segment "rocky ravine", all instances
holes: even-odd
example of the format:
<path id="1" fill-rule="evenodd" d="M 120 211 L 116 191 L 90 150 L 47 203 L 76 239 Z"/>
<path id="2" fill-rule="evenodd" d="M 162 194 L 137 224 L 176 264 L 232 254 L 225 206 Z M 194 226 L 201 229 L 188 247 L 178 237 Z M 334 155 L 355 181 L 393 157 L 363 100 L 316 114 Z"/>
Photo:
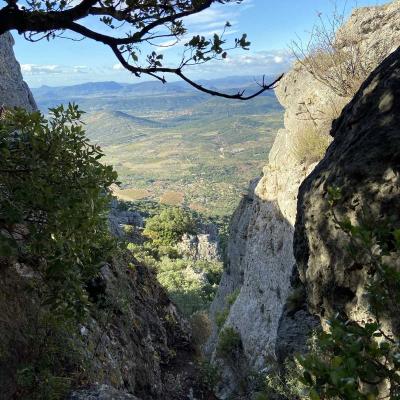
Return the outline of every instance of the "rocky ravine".
<path id="1" fill-rule="evenodd" d="M 297 304 L 286 304 L 289 293 L 299 284 L 293 252 L 293 237 L 299 186 L 317 164 L 307 165 L 298 161 L 293 153 L 296 135 L 313 124 L 317 125 L 319 130 L 328 133 L 333 119 L 339 115 L 341 108 L 350 100 L 341 97 L 319 82 L 301 66 L 298 62 L 278 85 L 276 92 L 278 99 L 285 108 L 285 128 L 278 132 L 262 177 L 250 185 L 249 192 L 242 200 L 231 221 L 230 241 L 228 245 L 228 264 L 216 298 L 211 307 L 211 318 L 213 322 L 213 332 L 204 350 L 222 367 L 224 380 L 219 397 L 225 398 L 237 388 L 243 371 L 252 369 L 258 371 L 270 364 L 271 359 L 280 359 L 292 351 L 302 349 L 309 330 L 317 324 L 318 320 L 307 312 L 304 299 L 297 300 Z M 398 16 L 400 12 L 400 0 L 389 5 L 355 10 L 340 32 L 359 39 L 362 48 L 380 53 L 382 42 L 388 53 L 396 48 L 396 43 L 400 43 L 400 29 Z M 231 363 L 217 357 L 215 351 L 219 334 L 216 319 L 225 310 L 230 310 L 224 326 L 232 326 L 239 332 L 243 347 L 243 359 L 249 364 L 237 370 Z M 307 285 L 307 289 L 312 287 L 316 298 L 319 291 L 319 281 L 314 280 L 314 284 Z M 228 303 L 228 295 L 235 291 L 239 294 L 231 307 Z M 319 258 L 312 262 L 316 271 Z M 393 46 L 387 46 L 388 40 Z"/>

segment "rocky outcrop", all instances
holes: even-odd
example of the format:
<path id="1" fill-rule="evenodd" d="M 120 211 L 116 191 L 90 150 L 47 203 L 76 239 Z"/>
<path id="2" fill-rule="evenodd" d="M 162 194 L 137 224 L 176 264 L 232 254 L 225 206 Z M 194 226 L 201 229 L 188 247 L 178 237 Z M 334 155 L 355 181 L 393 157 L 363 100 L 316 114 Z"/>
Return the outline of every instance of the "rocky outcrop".
<path id="1" fill-rule="evenodd" d="M 0 106 L 15 107 L 15 106 L 24 108 L 29 111 L 37 109 L 36 105 L 31 92 L 27 85 L 23 80 L 19 63 L 16 60 L 13 51 L 14 39 L 10 33 L 6 33 L 0 36 Z"/>
<path id="2" fill-rule="evenodd" d="M 338 311 L 342 311 L 355 320 L 365 320 L 367 312 L 364 295 L 365 283 L 369 273 L 362 264 L 355 261 L 348 252 L 349 236 L 339 229 L 333 219 L 328 201 L 328 187 L 336 187 L 341 189 L 341 199 L 334 205 L 334 212 L 338 220 L 343 221 L 348 218 L 353 224 L 372 223 L 377 224 L 381 221 L 390 220 L 394 227 L 400 227 L 400 47 L 376 69 L 362 86 L 357 94 L 333 125 L 331 133 L 335 139 L 324 158 L 300 187 L 294 248 L 301 279 L 306 288 L 308 303 L 311 310 L 321 316 L 326 316 Z M 392 328 L 399 334 L 398 308 L 392 315 Z"/>
<path id="3" fill-rule="evenodd" d="M 305 292 L 301 281 L 292 279 L 294 271 L 293 238 L 297 209 L 297 197 L 299 186 L 315 167 L 315 163 L 305 163 L 296 155 L 297 138 L 299 133 L 316 128 L 321 134 L 328 134 L 333 120 L 339 116 L 343 107 L 350 99 L 341 97 L 330 88 L 314 78 L 300 63 L 296 63 L 291 71 L 287 73 L 276 88 L 276 95 L 285 109 L 284 128 L 278 132 L 262 177 L 250 185 L 249 192 L 241 201 L 231 222 L 227 264 L 219 290 L 210 312 L 213 323 L 212 334 L 205 348 L 210 357 L 222 366 L 224 381 L 220 398 L 226 398 L 238 385 L 240 379 L 228 362 L 219 359 L 216 350 L 220 329 L 215 322 L 224 311 L 227 315 L 224 326 L 233 326 L 240 334 L 248 370 L 259 370 L 268 365 L 270 359 L 282 359 L 290 352 L 303 350 L 308 331 L 318 325 L 318 320 L 307 312 L 305 293 L 293 303 L 296 293 Z M 398 0 L 391 4 L 379 7 L 362 8 L 354 12 L 341 31 L 358 40 L 361 48 L 379 52 L 395 50 L 387 42 L 398 43 L 400 38 L 399 20 L 400 4 Z M 229 305 L 229 295 L 234 292 L 238 293 L 235 303 Z M 316 278 L 314 291 L 319 291 Z"/>
<path id="4" fill-rule="evenodd" d="M 186 400 L 191 391 L 197 399 L 202 399 L 207 390 L 202 384 L 199 372 L 194 361 L 195 352 L 191 343 L 191 332 L 188 323 L 181 318 L 174 305 L 156 280 L 155 274 L 126 254 L 103 266 L 99 277 L 89 284 L 88 290 L 92 305 L 90 315 L 80 327 L 71 327 L 73 334 L 69 339 L 61 331 L 51 344 L 57 348 L 73 349 L 73 359 L 78 363 L 72 370 L 77 375 L 72 378 L 74 386 L 81 380 L 87 384 L 103 383 L 119 393 L 121 397 L 104 397 L 101 393 L 96 398 L 90 389 L 80 391 L 79 399 L 128 398 L 127 394 L 133 394 L 142 400 Z M 10 263 L 0 257 L 0 312 L 2 316 L 0 327 L 0 381 L 3 398 L 13 398 L 18 392 L 17 375 L 33 365 L 40 364 L 44 355 L 40 349 L 41 338 L 46 333 L 43 317 L 52 315 L 47 308 L 41 305 L 40 279 L 29 264 Z M 73 367 L 66 363 L 66 370 Z M 63 356 L 69 360 L 69 354 Z"/>
<path id="5" fill-rule="evenodd" d="M 185 258 L 196 261 L 198 260 L 203 261 L 219 262 L 222 260 L 218 230 L 216 226 L 212 224 L 207 225 L 203 224 L 198 229 L 199 233 L 195 234 L 184 234 L 178 244 L 178 251 Z"/>
<path id="6" fill-rule="evenodd" d="M 127 231 L 126 227 L 131 225 L 133 231 L 143 228 L 144 224 L 144 219 L 142 215 L 138 212 L 125 209 L 124 203 L 119 202 L 116 198 L 112 202 L 110 212 L 108 217 L 109 223 L 109 227 L 111 232 L 115 237 L 129 239 L 129 235 L 132 235 L 132 232 Z"/>
<path id="7" fill-rule="evenodd" d="M 105 385 L 95 385 L 97 386 L 87 389 L 85 389 L 73 392 L 70 396 L 68 400 L 139 400 L 138 398 L 130 394 L 119 391 L 109 386 Z"/>

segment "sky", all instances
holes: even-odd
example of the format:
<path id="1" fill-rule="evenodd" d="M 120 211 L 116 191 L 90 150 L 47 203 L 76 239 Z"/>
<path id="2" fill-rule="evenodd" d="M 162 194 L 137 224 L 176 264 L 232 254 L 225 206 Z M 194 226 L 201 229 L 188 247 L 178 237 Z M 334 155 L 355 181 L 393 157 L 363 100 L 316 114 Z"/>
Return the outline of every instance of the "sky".
<path id="1" fill-rule="evenodd" d="M 190 37 L 197 34 L 210 35 L 214 32 L 220 33 L 227 20 L 233 25 L 227 30 L 226 39 L 231 40 L 245 32 L 251 42 L 250 51 L 237 50 L 230 53 L 226 60 L 203 65 L 187 71 L 188 75 L 195 79 L 208 79 L 227 76 L 251 75 L 259 79 L 262 75 L 278 74 L 287 70 L 293 61 L 289 47 L 293 40 L 307 40 L 312 27 L 318 20 L 318 16 L 329 17 L 332 13 L 335 6 L 349 14 L 354 7 L 368 6 L 386 3 L 382 0 L 245 0 L 240 4 L 233 3 L 215 5 L 203 12 L 186 19 L 186 26 Z M 31 87 L 38 87 L 42 85 L 60 86 L 99 81 L 138 82 L 138 78 L 123 69 L 108 47 L 87 39 L 78 42 L 65 39 L 57 39 L 49 42 L 45 41 L 29 43 L 13 31 L 15 42 L 14 50 L 21 67 L 24 78 Z M 183 43 L 162 49 L 166 61 L 172 66 L 181 58 Z M 89 27 L 105 29 L 94 21 L 88 21 Z M 150 80 L 146 76 L 141 80 Z M 170 81 L 177 80 L 173 76 Z"/>

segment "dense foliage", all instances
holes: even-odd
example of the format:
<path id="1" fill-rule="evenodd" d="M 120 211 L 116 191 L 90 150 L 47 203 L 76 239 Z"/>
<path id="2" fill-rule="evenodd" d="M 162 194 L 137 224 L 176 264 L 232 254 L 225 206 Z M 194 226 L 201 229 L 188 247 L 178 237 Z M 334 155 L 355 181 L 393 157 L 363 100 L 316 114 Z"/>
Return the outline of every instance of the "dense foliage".
<path id="1" fill-rule="evenodd" d="M 191 214 L 181 208 L 175 207 L 164 209 L 161 213 L 147 220 L 145 229 L 143 233 L 150 238 L 151 238 L 154 243 L 158 245 L 163 245 L 170 246 L 176 244 L 183 235 L 185 233 L 195 233 L 195 222 Z"/>
<path id="2" fill-rule="evenodd" d="M 50 110 L 49 121 L 39 112 L 29 113 L 22 110 L 6 111 L 0 122 L 0 252 L 2 256 L 14 257 L 31 265 L 46 288 L 45 303 L 49 304 L 54 312 L 59 311 L 64 315 L 79 317 L 84 313 L 87 302 L 85 287 L 89 279 L 95 276 L 101 263 L 108 257 L 113 244 L 109 236 L 107 222 L 107 212 L 110 199 L 108 188 L 117 179 L 112 167 L 101 165 L 100 160 L 103 155 L 99 147 L 90 144 L 80 123 L 82 112 L 74 105 L 69 105 L 67 109 L 60 107 Z"/>
<path id="3" fill-rule="evenodd" d="M 134 202 L 133 209 L 137 210 L 137 207 L 148 216 L 143 233 L 147 239 L 142 243 L 129 243 L 128 248 L 139 261 L 156 271 L 158 280 L 167 291 L 171 298 L 185 315 L 189 316 L 201 310 L 206 310 L 214 297 L 222 274 L 222 262 L 193 259 L 185 256 L 179 251 L 178 244 L 184 234 L 196 234 L 198 230 L 198 225 L 204 222 L 197 213 L 181 208 L 162 205 L 157 205 L 152 202 Z"/>
<path id="4" fill-rule="evenodd" d="M 109 187 L 116 179 L 116 174 L 111 167 L 102 165 L 100 161 L 103 155 L 99 147 L 90 144 L 80 122 L 82 113 L 74 104 L 65 108 L 61 106 L 50 110 L 48 120 L 39 112 L 30 113 L 19 109 L 3 111 L 0 121 L 0 260 L 2 264 L 19 266 L 28 279 L 17 281 L 19 290 L 24 290 L 20 297 L 11 300 L 6 284 L 0 298 L 5 326 L 9 326 L 14 335 L 4 338 L 0 352 L 0 364 L 15 372 L 15 385 L 13 398 L 39 400 L 64 398 L 73 383 L 88 375 L 85 352 L 81 344 L 77 321 L 82 321 L 90 304 L 87 291 L 88 284 L 97 274 L 101 265 L 113 254 L 114 242 L 109 235 L 107 219 L 110 198 Z M 19 310 L 15 323 L 9 317 Z M 25 299 L 30 296 L 33 301 L 26 303 Z M 18 328 L 24 333 L 18 335 Z M 28 309 L 21 311 L 22 305 Z"/>

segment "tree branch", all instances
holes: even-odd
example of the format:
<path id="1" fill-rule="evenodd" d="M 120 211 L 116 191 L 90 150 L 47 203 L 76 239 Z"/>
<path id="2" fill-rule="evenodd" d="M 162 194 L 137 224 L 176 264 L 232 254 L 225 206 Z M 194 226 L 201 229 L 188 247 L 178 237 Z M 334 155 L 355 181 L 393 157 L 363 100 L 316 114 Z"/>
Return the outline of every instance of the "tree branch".
<path id="1" fill-rule="evenodd" d="M 258 91 L 248 96 L 244 96 L 244 91 L 242 91 L 232 95 L 208 89 L 192 80 L 183 73 L 181 68 L 171 68 L 159 67 L 146 68 L 136 67 L 128 63 L 122 55 L 116 46 L 111 46 L 111 48 L 123 67 L 138 76 L 143 73 L 150 75 L 158 79 L 164 83 L 166 83 L 166 79 L 155 74 L 159 73 L 170 73 L 176 75 L 193 87 L 202 92 L 212 95 L 229 99 L 248 100 L 257 96 L 270 89 L 274 89 L 277 83 L 282 79 L 283 75 L 282 74 L 272 82 L 268 84 L 265 83 L 265 77 L 263 77 L 263 82 L 259 84 L 260 88 Z"/>
<path id="2" fill-rule="evenodd" d="M 162 55 L 158 55 L 154 52 L 146 57 L 148 66 L 133 65 L 129 62 L 129 57 L 137 62 L 136 45 L 156 38 L 167 37 L 175 37 L 178 41 L 186 32 L 181 19 L 205 10 L 215 3 L 227 3 L 235 0 L 143 0 L 131 2 L 115 1 L 110 3 L 99 0 L 81 0 L 76 6 L 66 9 L 44 2 L 19 8 L 17 0 L 6 0 L 7 5 L 0 10 L 0 34 L 15 29 L 29 40 L 36 41 L 42 38 L 53 38 L 59 36 L 56 31 L 70 31 L 104 44 L 110 47 L 123 67 L 137 76 L 146 74 L 166 83 L 166 79 L 163 74 L 174 74 L 199 91 L 212 95 L 230 99 L 249 100 L 276 86 L 283 74 L 269 84 L 265 83 L 265 78 L 259 83 L 260 89 L 250 95 L 244 95 L 244 90 L 233 94 L 222 93 L 205 87 L 190 79 L 183 71 L 186 66 L 202 64 L 211 60 L 222 59 L 226 57 L 226 51 L 238 48 L 248 49 L 248 43 L 245 33 L 241 39 L 235 39 L 235 47 L 224 46 L 223 35 L 214 35 L 214 39 L 206 40 L 203 36 L 197 35 L 189 42 L 185 44 L 189 52 L 184 51 L 183 60 L 177 68 L 162 67 Z M 115 28 L 112 23 L 113 19 L 129 23 L 137 32 L 127 32 L 127 37 L 117 37 L 95 31 L 76 21 L 92 15 L 103 16 L 102 21 L 111 28 Z M 169 32 L 154 32 L 154 28 L 165 27 Z M 43 32 L 43 36 L 38 39 L 34 36 Z"/>

